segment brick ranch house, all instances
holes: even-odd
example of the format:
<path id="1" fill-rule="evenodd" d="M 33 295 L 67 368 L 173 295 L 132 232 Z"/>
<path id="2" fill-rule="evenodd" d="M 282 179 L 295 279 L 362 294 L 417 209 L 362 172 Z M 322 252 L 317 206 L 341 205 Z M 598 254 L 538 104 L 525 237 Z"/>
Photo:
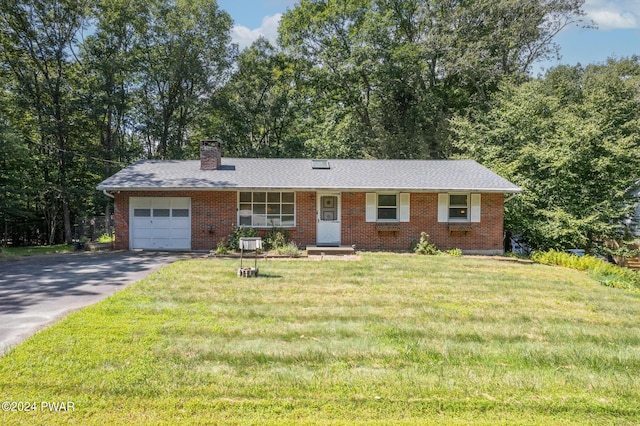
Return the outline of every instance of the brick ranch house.
<path id="1" fill-rule="evenodd" d="M 251 227 L 266 230 L 275 227 L 287 229 L 292 240 L 302 247 L 352 245 L 365 250 L 408 250 L 424 230 L 439 249 L 460 248 L 464 253 L 499 254 L 503 251 L 503 209 L 506 195 L 521 192 L 520 188 L 472 160 L 331 160 L 223 158 L 219 141 L 202 141 L 200 161 L 167 161 L 145 160 L 134 163 L 99 184 L 97 189 L 114 198 L 116 249 L 183 250 L 210 250 L 231 234 L 234 226 Z"/>

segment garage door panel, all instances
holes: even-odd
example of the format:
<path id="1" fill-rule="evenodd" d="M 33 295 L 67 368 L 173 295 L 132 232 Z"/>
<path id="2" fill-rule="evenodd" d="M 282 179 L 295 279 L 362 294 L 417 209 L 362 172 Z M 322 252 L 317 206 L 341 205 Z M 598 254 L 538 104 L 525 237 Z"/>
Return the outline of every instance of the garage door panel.
<path id="1" fill-rule="evenodd" d="M 190 244 L 190 238 L 186 238 L 184 239 L 171 239 L 171 244 L 178 247 L 188 245 Z"/>
<path id="2" fill-rule="evenodd" d="M 137 228 L 151 228 L 152 226 L 152 220 L 151 218 L 139 217 L 134 217 L 132 222 L 135 226 Z"/>
<path id="3" fill-rule="evenodd" d="M 172 222 L 169 218 L 163 219 L 158 218 L 154 218 L 152 225 L 153 230 L 154 229 L 161 229 L 166 230 L 171 229 L 172 226 Z"/>
<path id="4" fill-rule="evenodd" d="M 172 240 L 169 238 L 154 238 L 153 240 L 154 248 L 161 249 L 168 249 L 173 248 L 171 242 L 172 244 Z"/>
<path id="5" fill-rule="evenodd" d="M 136 228 L 134 232 L 134 237 L 136 240 L 141 239 L 151 239 L 152 237 L 152 229 L 150 228 L 145 229 L 143 228 Z"/>
<path id="6" fill-rule="evenodd" d="M 171 219 L 172 227 L 172 228 L 185 229 L 190 229 L 191 225 L 191 219 L 189 218 L 175 218 L 175 217 Z"/>
<path id="7" fill-rule="evenodd" d="M 190 230 L 182 229 L 171 229 L 169 234 L 170 238 L 175 239 L 188 239 L 190 236 Z"/>
<path id="8" fill-rule="evenodd" d="M 142 249 L 178 249 L 187 250 L 191 249 L 191 200 L 187 197 L 131 197 L 130 201 L 131 231 L 130 229 L 131 248 Z"/>
<path id="9" fill-rule="evenodd" d="M 152 205 L 154 209 L 166 209 L 171 208 L 172 202 L 172 198 L 167 198 L 162 197 L 158 198 L 153 198 L 152 201 Z"/>
<path id="10" fill-rule="evenodd" d="M 131 248 L 137 249 L 144 248 L 148 248 L 152 247 L 153 241 L 151 238 L 137 238 L 135 241 L 135 245 Z"/>
<path id="11" fill-rule="evenodd" d="M 171 203 L 171 207 L 173 208 L 190 209 L 190 198 L 173 198 Z"/>
<path id="12" fill-rule="evenodd" d="M 130 198 L 130 202 L 133 206 L 135 204 L 136 209 L 137 208 L 150 208 L 152 204 L 151 205 L 151 200 L 153 200 L 149 197 L 132 197 Z"/>

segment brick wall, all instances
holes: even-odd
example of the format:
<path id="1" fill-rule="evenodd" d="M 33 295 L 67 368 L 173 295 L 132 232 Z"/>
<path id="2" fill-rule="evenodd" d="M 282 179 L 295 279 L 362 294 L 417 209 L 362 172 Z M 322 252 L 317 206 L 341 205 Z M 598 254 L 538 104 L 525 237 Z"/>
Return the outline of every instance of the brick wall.
<path id="1" fill-rule="evenodd" d="M 409 250 L 413 241 L 419 241 L 421 231 L 425 231 L 440 250 L 458 248 L 467 252 L 500 252 L 503 247 L 503 194 L 481 194 L 481 219 L 479 223 L 468 224 L 467 229 L 463 231 L 450 231 L 448 224 L 437 222 L 438 206 L 438 193 L 412 193 L 410 201 L 410 222 L 396 223 L 388 230 L 378 224 L 365 222 L 366 204 L 366 193 L 344 192 L 342 196 L 342 244 L 349 245 L 355 244 L 357 248 L 372 250 Z"/>
<path id="2" fill-rule="evenodd" d="M 439 249 L 459 248 L 465 251 L 501 251 L 503 238 L 503 194 L 482 194 L 481 205 L 481 223 L 470 224 L 471 230 L 451 231 L 446 223 L 437 223 L 437 193 L 411 193 L 410 222 L 394 224 L 393 230 L 384 230 L 377 223 L 365 223 L 366 203 L 366 193 L 342 192 L 342 244 L 347 245 L 355 244 L 357 248 L 369 250 L 409 250 L 412 242 L 418 240 L 422 231 L 426 231 Z M 129 249 L 129 197 L 191 197 L 192 219 L 192 250 L 209 250 L 216 247 L 219 241 L 228 237 L 237 221 L 237 193 L 233 191 L 128 191 L 115 194 L 116 249 Z M 296 192 L 296 228 L 289 229 L 290 238 L 302 247 L 316 244 L 316 192 Z"/>
<path id="3" fill-rule="evenodd" d="M 116 238 L 115 249 L 129 249 L 129 197 L 190 197 L 192 214 L 191 224 L 192 232 L 191 238 L 193 250 L 209 250 L 216 247 L 219 241 L 228 238 L 237 222 L 237 192 L 233 191 L 129 191 L 115 193 L 115 207 L 114 211 Z M 291 239 L 301 246 L 315 244 L 316 232 L 315 207 L 316 209 L 315 192 L 297 192 L 296 197 L 296 209 L 297 227 L 288 229 Z M 265 229 L 258 232 L 262 235 L 269 230 Z"/>

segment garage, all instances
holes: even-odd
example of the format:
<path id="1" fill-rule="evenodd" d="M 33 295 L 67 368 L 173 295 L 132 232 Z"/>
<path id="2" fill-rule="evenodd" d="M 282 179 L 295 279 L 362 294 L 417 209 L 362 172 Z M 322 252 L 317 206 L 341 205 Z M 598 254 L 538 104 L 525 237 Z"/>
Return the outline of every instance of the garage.
<path id="1" fill-rule="evenodd" d="M 191 250 L 191 199 L 187 197 L 130 197 L 130 235 L 131 249 L 172 250 Z"/>

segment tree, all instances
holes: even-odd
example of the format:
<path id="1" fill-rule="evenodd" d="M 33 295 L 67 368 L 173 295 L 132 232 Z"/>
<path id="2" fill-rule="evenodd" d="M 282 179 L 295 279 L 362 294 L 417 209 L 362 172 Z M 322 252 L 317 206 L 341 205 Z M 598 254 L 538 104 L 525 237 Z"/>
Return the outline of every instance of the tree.
<path id="1" fill-rule="evenodd" d="M 142 156 L 138 146 L 131 146 L 127 136 L 133 134 L 132 111 L 132 93 L 135 83 L 134 79 L 136 71 L 139 67 L 140 44 L 135 34 L 141 32 L 146 21 L 148 1 L 131 2 L 126 0 L 105 0 L 95 3 L 92 12 L 95 31 L 85 39 L 81 46 L 81 54 L 85 80 L 83 88 L 89 125 L 95 132 L 99 139 L 99 146 L 98 150 L 101 161 L 96 161 L 98 166 L 96 172 L 104 179 L 110 176 L 134 156 Z M 99 206 L 104 203 L 105 229 L 110 233 L 110 204 L 101 193 L 95 203 Z"/>
<path id="2" fill-rule="evenodd" d="M 236 71 L 222 90 L 213 98 L 210 111 L 203 120 L 203 132 L 219 136 L 227 142 L 224 149 L 232 155 L 243 157 L 296 157 L 304 154 L 300 131 L 300 93 L 296 90 L 294 68 L 290 59 L 264 39 L 260 38 L 238 56 Z"/>
<path id="3" fill-rule="evenodd" d="M 605 65 L 558 67 L 548 72 L 545 78 L 518 85 L 503 83 L 490 111 L 486 114 L 475 112 L 467 117 L 460 115 L 452 123 L 456 145 L 465 156 L 471 156 L 522 187 L 524 192 L 506 205 L 506 227 L 521 234 L 535 248 L 590 247 L 593 241 L 602 241 L 619 233 L 621 221 L 632 207 L 625 192 L 640 176 L 640 107 L 638 91 L 640 84 L 640 59 L 634 59 L 620 61 L 610 61 Z"/>
<path id="4" fill-rule="evenodd" d="M 8 0 L 0 3 L 1 49 L 2 61 L 13 75 L 15 83 L 12 88 L 19 96 L 25 110 L 31 114 L 37 124 L 36 143 L 41 154 L 47 157 L 40 165 L 44 167 L 45 179 L 51 186 L 47 189 L 50 230 L 49 243 L 54 242 L 57 219 L 58 205 L 61 206 L 65 241 L 71 244 L 72 236 L 69 179 L 70 159 L 68 153 L 75 135 L 74 120 L 77 66 L 71 59 L 77 36 L 83 25 L 87 12 L 86 2 L 76 0 L 44 1 L 40 0 Z"/>
<path id="5" fill-rule="evenodd" d="M 161 158 L 183 158 L 185 150 L 191 128 L 203 104 L 227 79 L 233 53 L 230 42 L 231 19 L 227 13 L 219 10 L 215 0 L 151 0 L 147 20 L 137 35 L 141 50 L 138 78 L 139 84 L 135 91 L 138 128 L 145 142 L 148 155 Z"/>
<path id="6" fill-rule="evenodd" d="M 29 217 L 31 213 L 28 208 L 31 193 L 30 189 L 36 186 L 35 176 L 29 176 L 29 170 L 33 169 L 34 165 L 29 153 L 28 148 L 12 130 L 6 120 L 1 120 L 0 125 L 0 231 L 1 236 L 0 245 L 5 246 L 9 240 L 13 240 L 17 230 L 22 227 L 25 218 Z M 25 182 L 30 182 L 30 185 L 25 185 Z"/>
<path id="7" fill-rule="evenodd" d="M 340 144 L 350 146 L 345 151 L 366 157 L 442 158 L 449 155 L 448 120 L 454 112 L 470 107 L 484 107 L 502 78 L 525 75 L 534 62 L 558 52 L 551 39 L 565 26 L 580 19 L 582 0 L 557 0 L 542 2 L 535 0 L 488 0 L 469 2 L 450 0 L 302 0 L 299 5 L 285 14 L 281 21 L 279 40 L 285 51 L 304 64 L 311 64 L 298 83 L 310 87 L 311 103 L 322 109 L 311 115 L 320 121 L 314 124 L 322 130 L 331 128 L 323 143 L 332 144 L 331 139 L 340 138 Z M 321 117 L 327 117 L 332 123 L 324 126 Z"/>

